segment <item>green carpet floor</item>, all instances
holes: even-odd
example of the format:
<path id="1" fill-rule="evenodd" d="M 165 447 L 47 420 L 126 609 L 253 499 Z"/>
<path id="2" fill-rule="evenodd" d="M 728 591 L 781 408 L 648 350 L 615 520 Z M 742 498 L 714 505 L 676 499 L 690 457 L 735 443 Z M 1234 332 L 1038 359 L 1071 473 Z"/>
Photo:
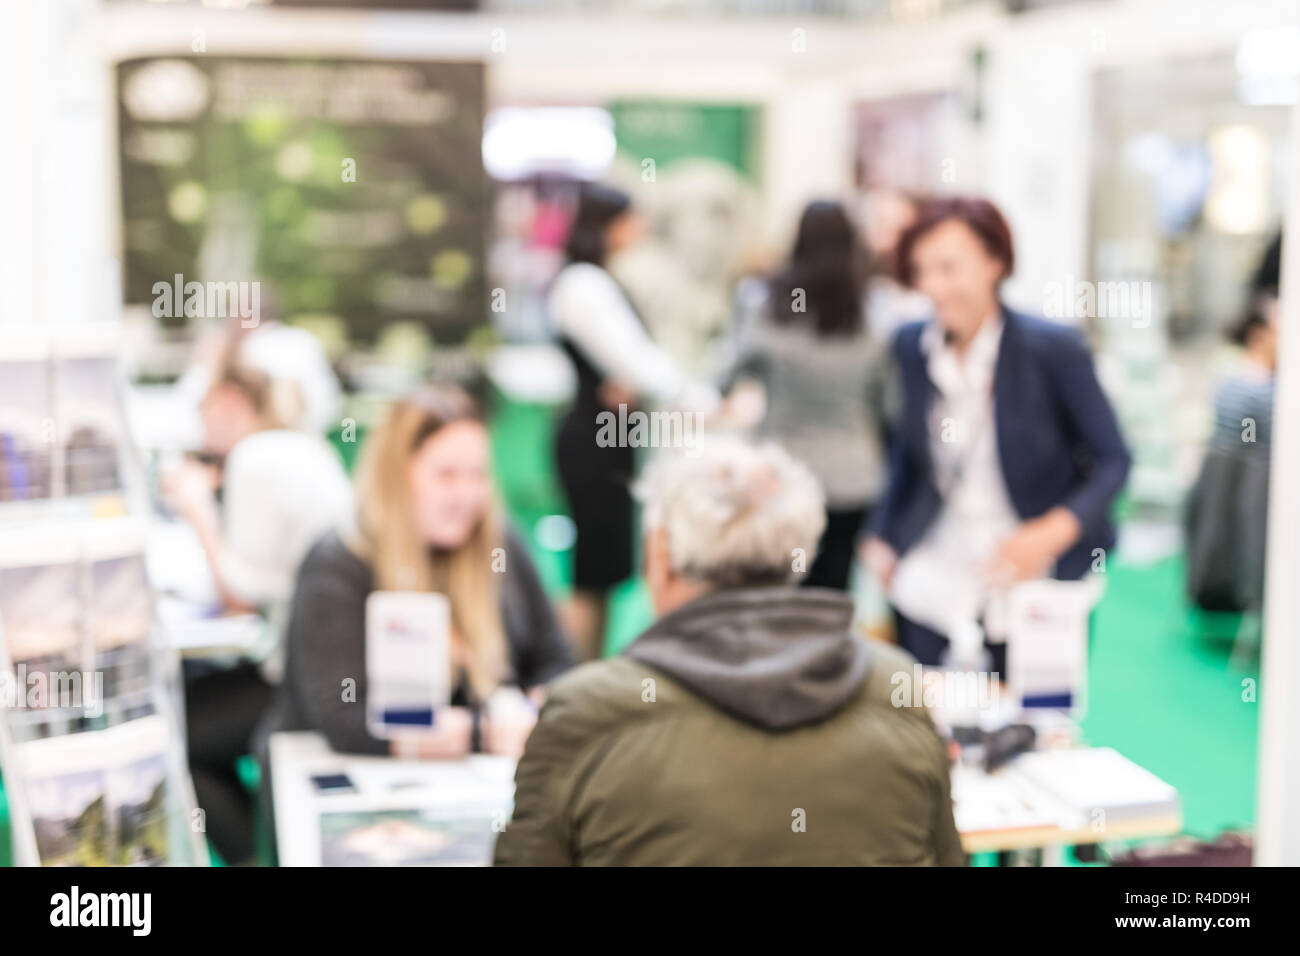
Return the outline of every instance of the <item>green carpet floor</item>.
<path id="1" fill-rule="evenodd" d="M 1199 836 L 1211 836 L 1228 827 L 1248 826 L 1253 822 L 1259 703 L 1243 700 L 1244 684 L 1258 682 L 1258 658 L 1251 659 L 1248 669 L 1237 669 L 1229 662 L 1236 616 L 1207 621 L 1188 611 L 1182 592 L 1182 561 L 1173 558 L 1147 568 L 1117 567 L 1110 574 L 1108 591 L 1098 611 L 1097 631 L 1090 664 L 1090 698 L 1083 730 L 1091 743 L 1113 747 L 1177 787 L 1184 802 L 1185 830 Z"/>
<path id="2" fill-rule="evenodd" d="M 0 783 L 0 866 L 12 866 L 11 833 L 9 823 L 7 802 L 1 780 Z"/>
<path id="3" fill-rule="evenodd" d="M 1186 832 L 1209 838 L 1228 827 L 1247 827 L 1253 822 L 1258 703 L 1243 701 L 1243 682 L 1258 679 L 1257 660 L 1246 670 L 1235 669 L 1229 658 L 1236 619 L 1202 621 L 1188 612 L 1181 590 L 1182 562 L 1172 558 L 1149 567 L 1113 566 L 1109 573 L 1107 593 L 1098 610 L 1090 664 L 1089 703 L 1083 730 L 1091 743 L 1113 747 L 1179 788 L 1184 804 Z M 563 498 L 550 463 L 554 411 L 545 407 L 501 402 L 493 417 L 493 442 L 500 488 L 514 523 L 527 540 L 547 588 L 559 599 L 568 590 L 570 551 L 546 548 L 537 530 L 545 517 L 564 513 Z M 652 614 L 643 586 L 630 580 L 615 593 L 605 653 L 617 653 L 650 622 Z M 0 789 L 0 865 L 11 860 L 6 806 Z"/>

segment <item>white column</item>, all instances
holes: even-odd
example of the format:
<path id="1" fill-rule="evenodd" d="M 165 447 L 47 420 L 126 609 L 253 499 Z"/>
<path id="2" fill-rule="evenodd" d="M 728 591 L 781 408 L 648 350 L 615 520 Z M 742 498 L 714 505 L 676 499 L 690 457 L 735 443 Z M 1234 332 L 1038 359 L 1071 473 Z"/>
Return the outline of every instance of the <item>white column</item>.
<path id="1" fill-rule="evenodd" d="M 78 323 L 116 316 L 110 275 L 110 185 L 113 165 L 108 128 L 114 119 L 108 81 L 96 43 L 99 5 L 93 0 L 5 0 L 0 22 L 0 119 L 5 148 L 0 149 L 0 264 L 0 321 L 25 324 Z"/>
<path id="2" fill-rule="evenodd" d="M 851 102 L 841 83 L 822 80 L 800 81 L 792 77 L 788 86 L 768 101 L 763 119 L 763 167 L 761 174 L 766 203 L 767 239 L 783 249 L 793 236 L 793 231 L 804 205 L 812 199 L 845 199 L 852 186 Z"/>
<path id="3" fill-rule="evenodd" d="M 1300 181 L 1291 180 L 1284 229 L 1279 345 L 1272 451 L 1264 638 L 1261 670 L 1256 865 L 1300 865 L 1300 493 L 1300 344 Z M 1293 109 L 1291 144 L 1300 143 L 1300 107 Z"/>
<path id="4" fill-rule="evenodd" d="M 6 291 L 0 299 L 0 323 L 30 322 L 39 309 L 35 277 L 40 266 L 41 183 L 40 162 L 44 127 L 43 92 L 46 87 L 42 46 L 46 39 L 45 18 L 40 4 L 32 0 L 17 0 L 0 12 L 0 86 L 6 91 L 0 98 L 0 128 L 3 132 L 4 148 L 0 150 L 0 250 L 0 287 Z"/>
<path id="5" fill-rule="evenodd" d="M 1048 285 L 1084 275 L 1087 259 L 1092 123 L 1089 62 L 1090 34 L 1072 28 L 1072 21 L 1060 20 L 1006 30 L 990 42 L 985 92 L 986 125 L 983 137 L 985 151 L 973 184 L 967 169 L 956 169 L 957 192 L 982 192 L 997 203 L 1007 217 L 1017 241 L 1015 271 L 1003 290 L 1010 305 L 1041 315 Z"/>

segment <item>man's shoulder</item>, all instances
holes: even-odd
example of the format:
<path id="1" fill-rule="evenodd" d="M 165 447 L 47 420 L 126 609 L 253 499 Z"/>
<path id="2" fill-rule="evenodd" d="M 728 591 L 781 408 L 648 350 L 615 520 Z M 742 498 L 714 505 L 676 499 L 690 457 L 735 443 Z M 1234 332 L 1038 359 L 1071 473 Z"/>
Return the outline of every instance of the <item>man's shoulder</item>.
<path id="1" fill-rule="evenodd" d="M 548 686 L 547 703 L 555 702 L 570 706 L 580 706 L 613 714 L 632 709 L 642 701 L 643 693 L 655 694 L 657 682 L 663 678 L 658 672 L 627 657 L 621 655 L 579 665 L 560 676 Z"/>
<path id="2" fill-rule="evenodd" d="M 585 736 L 617 730 L 667 714 L 674 703 L 688 703 L 691 696 L 672 678 L 649 666 L 622 655 L 582 664 L 565 672 L 547 685 L 547 697 L 541 716 L 542 722 L 551 728 Z"/>
<path id="3" fill-rule="evenodd" d="M 896 709 L 895 691 L 900 684 L 912 681 L 916 678 L 918 663 L 912 655 L 897 645 L 869 639 L 870 664 L 865 681 L 856 699 L 856 706 L 863 707 L 882 706 Z"/>
<path id="4" fill-rule="evenodd" d="M 855 700 L 849 706 L 857 719 L 868 718 L 878 740 L 888 739 L 903 745 L 896 753 L 909 764 L 932 772 L 943 765 L 945 750 L 925 702 L 925 684 L 921 668 L 913 656 L 896 645 L 870 640 L 871 663 L 867 678 Z"/>
<path id="5" fill-rule="evenodd" d="M 701 705 L 701 699 L 667 674 L 625 655 L 579 665 L 548 684 L 547 708 L 552 720 L 582 725 L 589 729 L 603 728 L 608 729 L 672 712 L 679 714 Z M 849 706 L 894 708 L 895 689 L 901 681 L 914 679 L 916 662 L 910 654 L 896 645 L 872 641 L 870 645 L 870 664 L 860 692 Z"/>

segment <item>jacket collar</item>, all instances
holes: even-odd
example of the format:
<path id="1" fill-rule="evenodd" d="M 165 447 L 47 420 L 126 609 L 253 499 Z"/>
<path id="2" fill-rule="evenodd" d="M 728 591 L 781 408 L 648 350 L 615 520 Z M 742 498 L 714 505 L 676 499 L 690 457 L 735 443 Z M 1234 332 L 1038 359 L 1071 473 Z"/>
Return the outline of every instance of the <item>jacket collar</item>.
<path id="1" fill-rule="evenodd" d="M 870 655 L 868 645 L 852 633 L 853 604 L 843 593 L 826 589 L 779 586 L 725 589 L 690 601 L 651 626 L 625 652 L 626 656 L 666 673 L 709 702 L 743 720 L 771 731 L 785 730 L 827 718 L 853 699 L 867 678 Z"/>
<path id="2" fill-rule="evenodd" d="M 923 330 L 920 346 L 926 357 L 927 372 L 932 384 L 946 396 L 970 387 L 987 394 L 995 380 L 995 370 L 1001 350 L 1001 341 L 1006 322 L 1000 308 L 987 317 L 966 349 L 964 356 L 959 357 L 956 350 L 945 341 L 943 331 L 937 320 L 931 320 Z"/>

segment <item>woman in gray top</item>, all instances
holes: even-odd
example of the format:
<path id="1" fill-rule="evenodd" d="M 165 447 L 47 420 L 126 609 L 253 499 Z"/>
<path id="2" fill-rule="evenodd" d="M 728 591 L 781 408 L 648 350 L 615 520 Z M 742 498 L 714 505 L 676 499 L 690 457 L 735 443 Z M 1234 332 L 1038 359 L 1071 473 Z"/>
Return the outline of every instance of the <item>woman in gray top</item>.
<path id="1" fill-rule="evenodd" d="M 425 386 L 393 405 L 384 421 L 367 440 L 357 478 L 356 527 L 327 535 L 309 551 L 299 572 L 286 637 L 288 654 L 283 686 L 260 735 L 263 740 L 278 730 L 315 730 L 337 751 L 454 759 L 474 750 L 518 756 L 535 717 L 528 713 L 497 719 L 482 710 L 501 686 L 517 686 L 540 704 L 542 685 L 571 665 L 571 654 L 524 545 L 504 524 L 492 490 L 489 436 L 473 401 L 459 389 Z M 440 709 L 434 728 L 408 732 L 396 740 L 374 736 L 367 721 L 367 601 L 375 591 L 433 592 L 444 595 L 450 607 L 449 664 L 452 686 L 450 706 Z"/>
<path id="2" fill-rule="evenodd" d="M 764 283 L 749 283 L 740 289 L 741 318 L 736 335 L 735 360 L 726 382 L 729 388 L 747 380 L 762 385 L 766 407 L 757 434 L 783 446 L 789 453 L 805 462 L 819 479 L 827 497 L 828 523 L 817 555 L 803 580 L 806 585 L 846 589 L 858 529 L 885 484 L 887 472 L 884 433 L 893 403 L 888 348 L 869 335 L 861 305 L 867 258 L 844 208 L 834 201 L 815 201 L 804 209 L 790 260 L 778 274 Z"/>

